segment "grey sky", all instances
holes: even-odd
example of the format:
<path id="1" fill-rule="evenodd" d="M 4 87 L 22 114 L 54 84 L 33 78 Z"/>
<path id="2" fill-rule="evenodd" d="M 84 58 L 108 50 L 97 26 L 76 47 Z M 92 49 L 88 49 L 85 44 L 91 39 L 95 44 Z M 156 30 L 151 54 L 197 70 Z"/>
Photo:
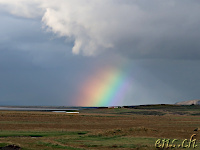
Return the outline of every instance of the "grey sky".
<path id="1" fill-rule="evenodd" d="M 106 66 L 110 66 L 121 72 L 128 70 L 131 86 L 125 97 L 120 102 L 112 103 L 112 105 L 128 105 L 161 103 L 173 103 L 184 100 L 199 99 L 200 79 L 200 41 L 200 20 L 199 16 L 200 10 L 200 2 L 192 0 L 174 1 L 142 0 L 138 1 L 134 0 L 88 0 L 60 0 L 59 2 L 50 0 L 38 1 L 40 0 L 0 0 L 0 17 L 1 21 L 0 28 L 0 105 L 79 105 L 79 101 L 75 97 L 81 93 L 81 88 L 87 79 L 94 75 L 99 70 Z"/>

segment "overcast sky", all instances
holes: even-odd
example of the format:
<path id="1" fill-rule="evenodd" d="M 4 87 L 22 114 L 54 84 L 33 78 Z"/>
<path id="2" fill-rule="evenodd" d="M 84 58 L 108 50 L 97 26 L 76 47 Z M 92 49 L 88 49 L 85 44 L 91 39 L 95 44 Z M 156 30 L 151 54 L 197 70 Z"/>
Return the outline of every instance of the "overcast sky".
<path id="1" fill-rule="evenodd" d="M 95 94 L 97 95 L 100 82 L 111 89 L 110 82 L 102 82 L 102 72 L 110 72 L 115 79 L 122 74 L 124 78 L 118 80 L 129 83 L 119 101 L 111 100 L 103 105 L 127 105 L 173 103 L 180 101 L 196 99 L 200 99 L 200 16 L 200 1 L 194 0 L 96 0 L 0 0 L 0 105 L 48 105 L 79 106 L 94 105 L 99 106 L 100 102 L 88 104 L 87 99 L 90 95 Z M 89 95 L 85 96 L 84 90 L 89 91 Z M 103 96 L 101 92 L 99 97 Z"/>

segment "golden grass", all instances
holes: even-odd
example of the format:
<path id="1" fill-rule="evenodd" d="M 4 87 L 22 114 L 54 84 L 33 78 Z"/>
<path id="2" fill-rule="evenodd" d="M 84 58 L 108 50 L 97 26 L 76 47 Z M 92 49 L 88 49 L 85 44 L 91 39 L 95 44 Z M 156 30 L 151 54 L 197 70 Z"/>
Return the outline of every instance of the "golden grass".
<path id="1" fill-rule="evenodd" d="M 154 146 L 155 141 L 159 138 L 178 139 L 189 139 L 192 134 L 196 133 L 199 140 L 198 131 L 194 131 L 195 128 L 200 127 L 200 117 L 188 115 L 175 115 L 168 113 L 164 115 L 140 115 L 132 113 L 121 113 L 124 112 L 128 112 L 131 110 L 123 108 L 119 110 L 110 109 L 96 110 L 84 110 L 79 114 L 54 113 L 52 112 L 31 112 L 9 111 L 0 111 L 0 143 L 16 144 L 26 149 L 92 149 L 155 149 Z M 30 136 L 29 133 L 36 135 L 38 134 L 42 136 L 35 138 Z"/>

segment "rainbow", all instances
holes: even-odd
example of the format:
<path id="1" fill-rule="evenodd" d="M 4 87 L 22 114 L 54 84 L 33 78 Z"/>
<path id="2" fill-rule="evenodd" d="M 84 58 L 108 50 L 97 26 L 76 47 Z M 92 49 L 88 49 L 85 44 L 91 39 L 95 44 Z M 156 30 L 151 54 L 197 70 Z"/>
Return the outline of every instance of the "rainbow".
<path id="1" fill-rule="evenodd" d="M 78 95 L 78 101 L 80 106 L 113 106 L 118 105 L 123 101 L 126 96 L 127 92 L 130 88 L 131 80 L 129 77 L 128 73 L 126 71 L 117 69 L 112 67 L 106 67 L 108 68 L 103 67 L 103 69 L 99 70 L 86 80 L 81 88 L 80 92 Z"/>

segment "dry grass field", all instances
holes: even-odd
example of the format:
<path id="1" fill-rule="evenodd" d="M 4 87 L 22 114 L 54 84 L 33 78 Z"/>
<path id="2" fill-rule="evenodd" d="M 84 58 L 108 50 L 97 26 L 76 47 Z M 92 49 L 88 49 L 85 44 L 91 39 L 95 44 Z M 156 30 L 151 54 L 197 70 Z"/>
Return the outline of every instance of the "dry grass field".
<path id="1" fill-rule="evenodd" d="M 24 150 L 60 150 L 64 149 L 75 150 L 106 150 L 108 149 L 127 150 L 131 149 L 136 150 L 142 149 L 146 150 L 163 149 L 167 149 L 165 144 L 164 148 L 155 148 L 155 142 L 159 139 L 171 139 L 169 140 L 178 139 L 175 143 L 176 147 L 172 149 L 185 149 L 177 146 L 181 144 L 184 139 L 189 139 L 183 144 L 187 147 L 190 137 L 195 134 L 197 148 L 200 147 L 200 138 L 198 135 L 198 131 L 193 131 L 200 126 L 200 106 L 177 106 L 159 105 L 155 106 L 142 106 L 135 108 L 100 109 L 89 109 L 81 110 L 79 114 L 72 114 L 49 112 L 2 111 L 0 111 L 0 147 L 13 144 L 19 146 Z M 192 145 L 190 149 L 193 149 Z"/>

